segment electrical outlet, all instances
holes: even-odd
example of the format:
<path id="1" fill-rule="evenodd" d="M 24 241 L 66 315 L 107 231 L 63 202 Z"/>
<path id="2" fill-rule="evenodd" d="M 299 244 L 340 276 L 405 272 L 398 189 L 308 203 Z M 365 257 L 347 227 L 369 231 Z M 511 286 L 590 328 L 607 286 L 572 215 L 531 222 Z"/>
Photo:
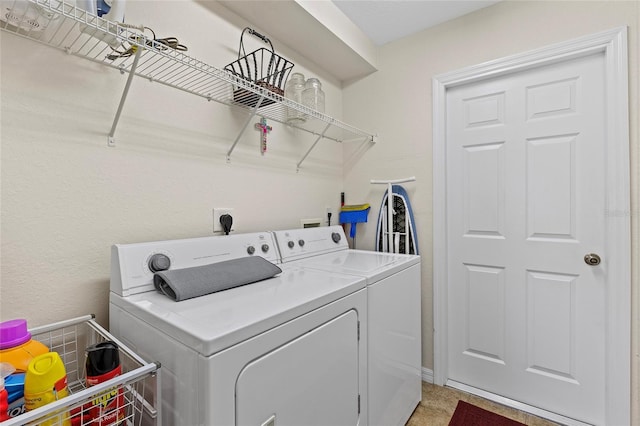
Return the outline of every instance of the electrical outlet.
<path id="1" fill-rule="evenodd" d="M 222 226 L 220 222 L 220 217 L 223 215 L 228 214 L 233 217 L 233 208 L 213 208 L 213 233 L 219 232 L 223 232 Z M 233 221 L 231 232 L 235 230 L 235 220 Z"/>
<path id="2" fill-rule="evenodd" d="M 329 226 L 332 224 L 332 219 L 336 219 L 338 218 L 333 218 L 333 212 L 331 207 L 327 206 L 326 208 L 326 212 L 325 221 L 326 225 Z M 334 225 L 337 222 L 333 222 Z"/>

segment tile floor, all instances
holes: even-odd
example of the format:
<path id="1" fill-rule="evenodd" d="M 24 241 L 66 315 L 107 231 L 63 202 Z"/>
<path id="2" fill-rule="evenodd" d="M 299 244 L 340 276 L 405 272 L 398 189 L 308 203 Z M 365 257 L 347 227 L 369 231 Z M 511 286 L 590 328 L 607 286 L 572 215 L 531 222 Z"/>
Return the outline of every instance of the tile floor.
<path id="1" fill-rule="evenodd" d="M 455 410 L 458 400 L 463 400 L 485 409 L 520 422 L 530 426 L 557 426 L 558 424 L 538 417 L 525 412 L 519 411 L 452 388 L 437 386 L 433 384 L 422 382 L 422 400 L 405 426 L 448 426 L 449 421 Z"/>

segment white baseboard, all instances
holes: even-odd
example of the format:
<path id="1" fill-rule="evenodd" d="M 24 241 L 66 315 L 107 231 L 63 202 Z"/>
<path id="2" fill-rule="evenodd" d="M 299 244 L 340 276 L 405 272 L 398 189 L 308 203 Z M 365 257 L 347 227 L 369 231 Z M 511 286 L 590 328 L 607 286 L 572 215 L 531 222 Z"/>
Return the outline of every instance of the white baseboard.
<path id="1" fill-rule="evenodd" d="M 422 367 L 422 381 L 433 384 L 434 382 L 434 374 L 433 370 Z"/>

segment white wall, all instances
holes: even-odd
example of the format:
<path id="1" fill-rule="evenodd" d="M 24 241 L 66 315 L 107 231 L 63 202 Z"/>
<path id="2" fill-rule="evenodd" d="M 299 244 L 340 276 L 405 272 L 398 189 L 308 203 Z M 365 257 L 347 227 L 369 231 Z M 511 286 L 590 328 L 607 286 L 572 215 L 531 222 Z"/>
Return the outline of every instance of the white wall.
<path id="1" fill-rule="evenodd" d="M 380 54 L 379 71 L 371 76 L 346 86 L 343 93 L 345 120 L 363 128 L 375 128 L 385 141 L 372 149 L 358 151 L 349 146 L 345 146 L 345 191 L 349 201 L 369 202 L 378 207 L 384 188 L 371 186 L 368 181 L 373 178 L 398 178 L 415 175 L 418 182 L 404 185 L 410 195 L 416 217 L 422 259 L 423 319 L 423 366 L 433 369 L 432 248 L 432 78 L 436 75 L 585 35 L 626 25 L 629 29 L 630 93 L 632 192 L 632 217 L 633 301 L 633 338 L 632 394 L 635 424 L 640 424 L 639 403 L 639 341 L 640 327 L 639 310 L 640 288 L 638 274 L 640 265 L 639 226 L 640 145 L 638 137 L 639 97 L 639 61 L 640 2 L 634 1 L 505 1 L 382 47 Z M 376 224 L 371 222 L 358 228 L 358 243 L 363 248 L 372 248 Z"/>
<path id="2" fill-rule="evenodd" d="M 212 235 L 212 207 L 233 207 L 237 233 L 299 226 L 302 218 L 324 218 L 327 205 L 338 211 L 342 184 L 342 147 L 333 141 L 321 141 L 296 174 L 296 165 L 315 138 L 311 134 L 294 132 L 273 121 L 266 156 L 259 154 L 259 135 L 252 123 L 227 164 L 225 156 L 247 114 L 144 79 L 134 79 L 116 134 L 117 147 L 107 147 L 107 137 L 127 77 L 113 70 L 1 31 L 1 242 L 0 319 L 25 318 L 33 326 L 94 312 L 101 323 L 107 325 L 111 244 Z M 220 68 L 236 59 L 240 34 L 246 23 L 213 1 L 203 5 L 190 1 L 128 1 L 127 22 L 149 25 L 159 37 L 175 36 L 190 49 L 188 54 Z M 341 118 L 342 99 L 339 83 L 330 76 L 307 67 L 306 60 L 287 50 L 279 40 L 273 40 L 278 52 L 296 63 L 295 70 L 321 79 L 326 94 L 328 114 Z M 248 50 L 262 46 L 252 38 L 244 39 Z"/>

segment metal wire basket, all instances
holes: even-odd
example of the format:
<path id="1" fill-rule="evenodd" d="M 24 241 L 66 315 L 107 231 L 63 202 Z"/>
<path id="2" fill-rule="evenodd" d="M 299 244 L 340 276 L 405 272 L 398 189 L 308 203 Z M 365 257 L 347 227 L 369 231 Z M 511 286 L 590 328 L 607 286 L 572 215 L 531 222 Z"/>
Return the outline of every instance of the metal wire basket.
<path id="1" fill-rule="evenodd" d="M 267 37 L 248 27 L 242 31 L 237 60 L 225 66 L 225 70 L 240 78 L 257 86 L 256 91 L 264 89 L 282 96 L 284 92 L 284 86 L 294 64 L 286 59 L 276 54 L 272 43 Z M 235 87 L 234 92 L 234 100 L 239 103 L 253 107 L 256 106 L 261 96 L 257 93 L 242 87 Z M 248 54 L 245 53 L 243 39 L 245 32 L 255 36 L 270 45 L 270 50 L 266 48 L 260 48 Z M 265 106 L 274 103 L 272 99 L 264 98 L 260 105 Z"/>
<path id="2" fill-rule="evenodd" d="M 130 426 L 161 424 L 160 413 L 157 408 L 160 400 L 160 388 L 158 374 L 159 364 L 146 362 L 111 335 L 94 320 L 92 314 L 65 321 L 31 329 L 32 338 L 43 343 L 53 352 L 58 352 L 65 366 L 70 395 L 31 411 L 26 412 L 3 422 L 1 426 L 28 425 L 41 425 L 79 426 L 116 424 L 106 419 L 106 414 L 102 413 L 96 418 L 94 406 L 115 393 L 122 395 L 118 410 L 122 410 L 123 418 L 119 420 L 118 424 Z M 84 362 L 84 351 L 89 346 L 108 340 L 118 343 L 122 373 L 117 377 L 91 387 L 86 386 Z"/>

